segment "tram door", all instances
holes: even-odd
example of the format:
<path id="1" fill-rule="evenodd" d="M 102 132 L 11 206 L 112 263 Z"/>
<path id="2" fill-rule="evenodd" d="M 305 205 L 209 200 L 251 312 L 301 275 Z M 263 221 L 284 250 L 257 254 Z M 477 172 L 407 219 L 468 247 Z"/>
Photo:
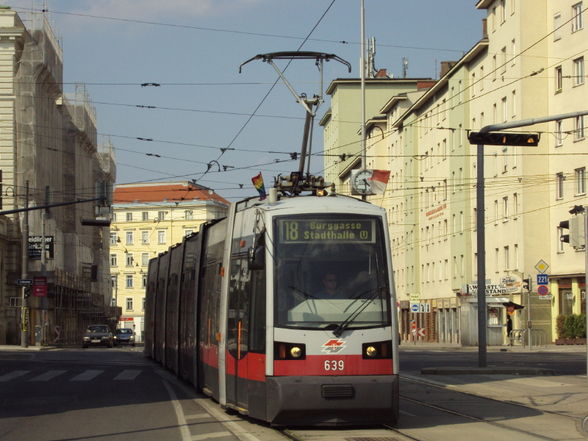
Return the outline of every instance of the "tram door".
<path id="1" fill-rule="evenodd" d="M 245 358 L 248 354 L 249 328 L 249 309 L 250 283 L 251 273 L 248 269 L 247 255 L 233 256 L 231 263 L 227 321 L 227 344 L 226 371 L 226 386 L 227 402 L 243 409 L 248 409 L 247 390 L 248 366 Z"/>

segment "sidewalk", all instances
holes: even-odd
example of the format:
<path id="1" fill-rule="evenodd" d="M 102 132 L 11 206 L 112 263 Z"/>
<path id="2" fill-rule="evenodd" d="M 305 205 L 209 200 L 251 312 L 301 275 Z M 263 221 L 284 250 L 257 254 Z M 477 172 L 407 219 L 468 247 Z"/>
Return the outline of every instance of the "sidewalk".
<path id="1" fill-rule="evenodd" d="M 563 345 L 547 344 L 549 345 L 535 346 L 530 347 L 518 345 L 510 346 L 487 346 L 487 352 L 580 352 L 587 353 L 587 345 Z M 462 346 L 458 344 L 419 342 L 415 343 L 411 342 L 403 342 L 399 347 L 400 351 L 409 351 L 414 350 L 418 351 L 425 350 L 434 350 L 441 351 L 448 350 L 468 352 L 478 352 L 478 346 Z"/>

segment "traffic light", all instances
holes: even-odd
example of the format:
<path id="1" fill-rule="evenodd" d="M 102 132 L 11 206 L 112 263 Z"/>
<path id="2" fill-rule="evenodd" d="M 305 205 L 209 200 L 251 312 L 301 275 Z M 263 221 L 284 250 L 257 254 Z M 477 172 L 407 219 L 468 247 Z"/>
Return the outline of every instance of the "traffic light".
<path id="1" fill-rule="evenodd" d="M 560 237 L 560 241 L 565 243 L 569 243 L 570 241 L 570 235 L 568 234 L 560 234 L 565 230 L 569 230 L 570 225 L 569 220 L 559 221 Z"/>
<path id="2" fill-rule="evenodd" d="M 537 146 L 540 138 L 539 134 L 524 133 L 492 132 L 485 133 L 475 132 L 469 132 L 468 137 L 470 144 L 483 145 L 494 145 L 517 146 Z"/>
<path id="3" fill-rule="evenodd" d="M 530 291 L 531 289 L 531 277 L 522 280 L 522 290 L 525 291 Z"/>
<path id="4" fill-rule="evenodd" d="M 560 234 L 560 238 L 561 242 L 569 243 L 575 250 L 585 248 L 585 237 L 584 218 L 585 214 L 581 212 L 581 214 L 573 216 L 568 220 L 561 221 L 559 224 L 560 232 L 562 233 L 568 229 L 568 234 Z"/>
<path id="5" fill-rule="evenodd" d="M 29 286 L 25 286 L 24 289 L 24 296 L 25 298 L 29 298 L 30 297 L 31 289 Z"/>

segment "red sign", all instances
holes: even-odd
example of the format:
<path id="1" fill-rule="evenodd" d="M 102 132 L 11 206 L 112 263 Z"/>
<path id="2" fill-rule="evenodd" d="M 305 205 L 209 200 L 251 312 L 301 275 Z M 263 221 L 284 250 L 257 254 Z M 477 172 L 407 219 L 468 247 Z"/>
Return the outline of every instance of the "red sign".
<path id="1" fill-rule="evenodd" d="M 121 317 L 120 316 L 119 321 L 134 321 L 134 318 L 132 317 Z"/>
<path id="2" fill-rule="evenodd" d="M 540 295 L 545 295 L 549 294 L 549 289 L 547 285 L 541 285 L 537 286 L 537 293 Z"/>
<path id="3" fill-rule="evenodd" d="M 426 329 L 424 328 L 419 328 L 417 334 L 418 336 L 422 337 L 426 337 Z"/>
<path id="4" fill-rule="evenodd" d="M 34 297 L 46 297 L 47 295 L 47 279 L 48 278 L 39 276 L 40 277 L 34 277 L 33 280 L 32 293 Z"/>

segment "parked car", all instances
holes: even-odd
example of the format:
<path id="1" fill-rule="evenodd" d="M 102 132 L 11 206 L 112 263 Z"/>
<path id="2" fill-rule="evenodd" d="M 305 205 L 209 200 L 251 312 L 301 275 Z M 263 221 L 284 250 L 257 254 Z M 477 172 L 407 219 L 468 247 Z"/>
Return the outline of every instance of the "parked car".
<path id="1" fill-rule="evenodd" d="M 114 341 L 114 345 L 121 345 L 125 344 L 135 346 L 135 338 L 134 331 L 130 328 L 120 328 L 115 330 Z"/>
<path id="2" fill-rule="evenodd" d="M 105 324 L 97 324 L 93 325 L 89 325 L 82 339 L 82 347 L 85 348 L 92 345 L 102 346 L 113 347 L 114 343 L 114 339 L 113 334 L 110 330 L 109 326 Z"/>

